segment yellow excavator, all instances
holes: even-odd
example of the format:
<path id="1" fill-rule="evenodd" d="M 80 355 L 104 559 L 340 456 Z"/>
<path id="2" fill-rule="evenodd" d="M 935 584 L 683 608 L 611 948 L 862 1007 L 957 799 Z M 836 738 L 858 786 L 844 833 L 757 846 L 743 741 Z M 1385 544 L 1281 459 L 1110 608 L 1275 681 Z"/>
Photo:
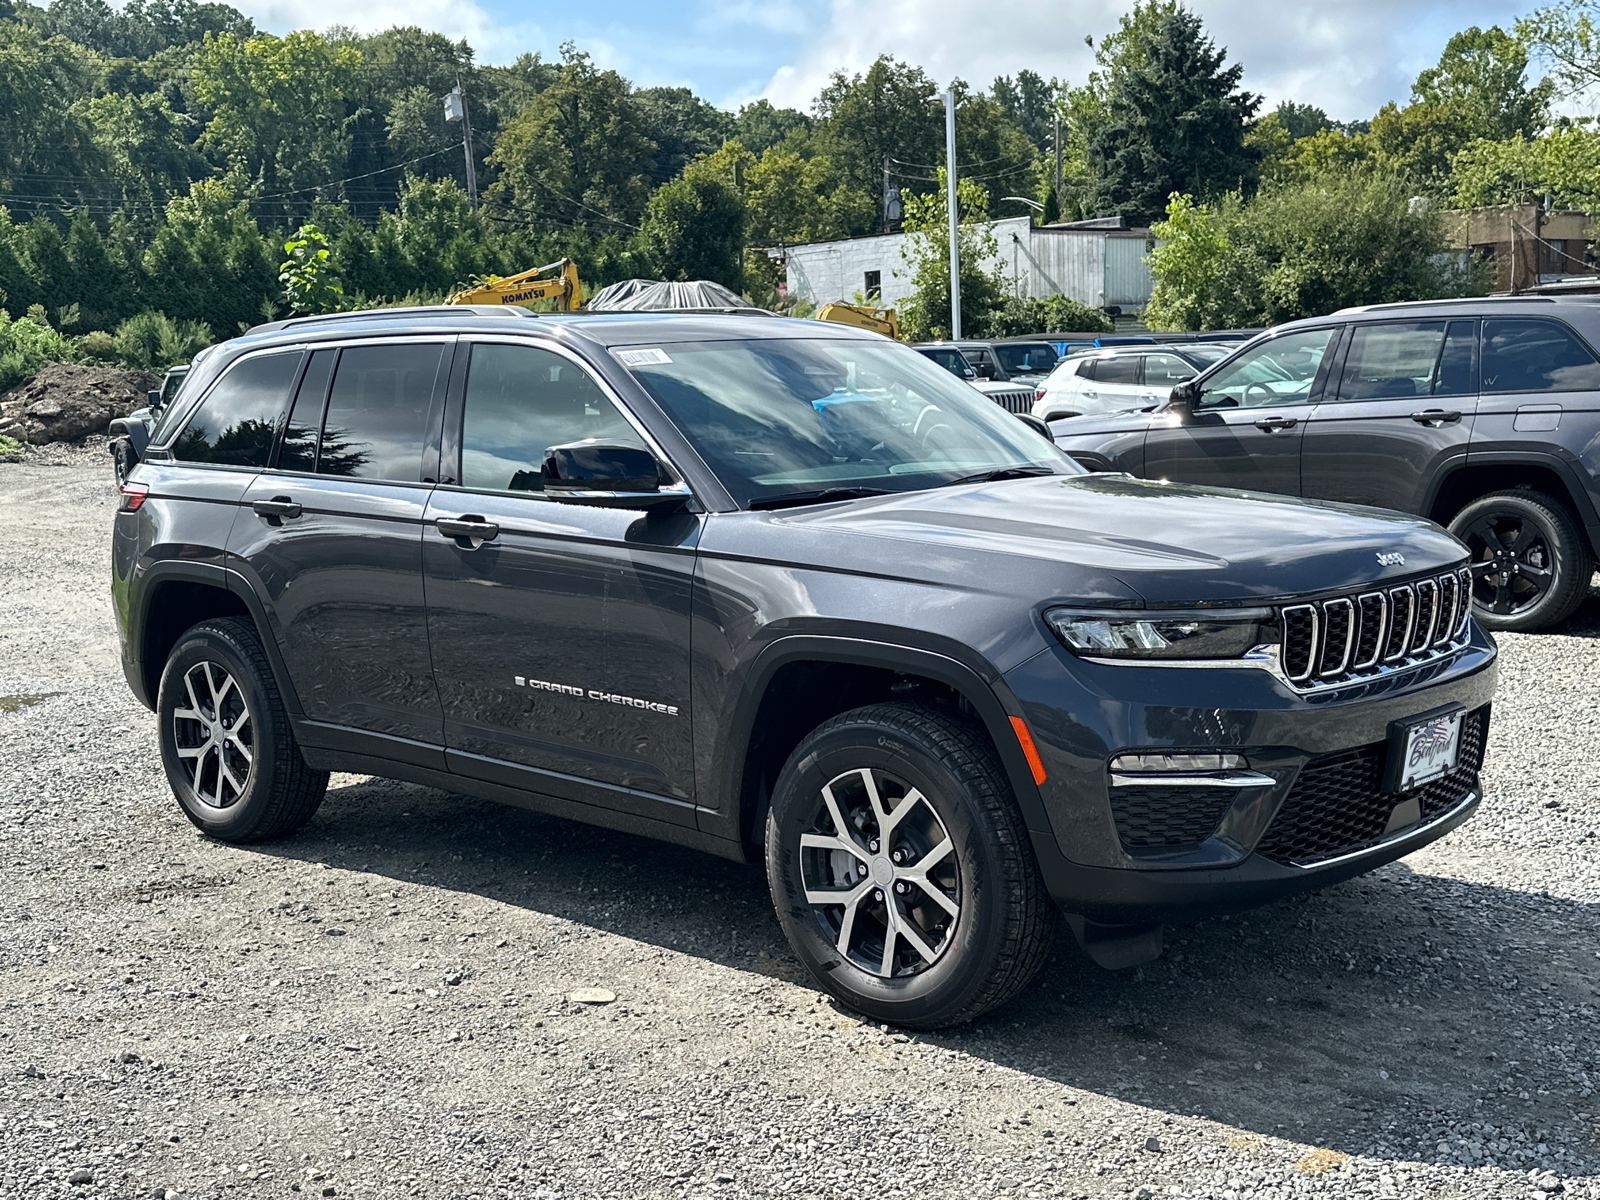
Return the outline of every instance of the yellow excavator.
<path id="1" fill-rule="evenodd" d="M 565 259 L 507 277 L 488 276 L 484 283 L 459 290 L 449 297 L 448 304 L 483 304 L 516 305 L 531 301 L 553 298 L 558 301 L 560 311 L 569 312 L 582 308 L 583 298 L 577 268 L 571 260 Z"/>
<path id="2" fill-rule="evenodd" d="M 873 331 L 896 340 L 900 340 L 900 328 L 893 308 L 878 308 L 841 302 L 832 302 L 821 307 L 816 314 L 817 319 L 842 323 Z"/>

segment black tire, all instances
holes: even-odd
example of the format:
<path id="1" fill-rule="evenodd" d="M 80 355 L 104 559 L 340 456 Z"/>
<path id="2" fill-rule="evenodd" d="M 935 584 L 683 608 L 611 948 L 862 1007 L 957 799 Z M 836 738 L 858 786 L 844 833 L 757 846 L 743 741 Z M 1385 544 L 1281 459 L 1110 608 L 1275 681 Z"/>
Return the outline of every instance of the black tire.
<path id="1" fill-rule="evenodd" d="M 163 668 L 157 707 L 162 760 L 174 794 L 188 819 L 209 836 L 231 843 L 255 842 L 285 836 L 309 822 L 324 797 L 330 774 L 309 768 L 300 752 L 267 657 L 252 623 L 241 618 L 219 618 L 196 625 L 181 636 Z"/>
<path id="2" fill-rule="evenodd" d="M 960 1024 L 1007 1001 L 1037 975 L 1053 943 L 1060 915 L 1046 891 L 1010 783 L 988 738 L 970 723 L 937 709 L 895 702 L 856 709 L 831 719 L 806 736 L 789 758 L 774 789 L 765 832 L 769 885 L 780 921 L 793 949 L 820 986 L 850 1008 L 881 1021 L 919 1030 Z M 848 932 L 839 936 L 852 905 L 808 902 L 824 884 L 859 896 Z M 865 790 L 869 774 L 890 823 L 891 845 L 874 841 L 882 826 L 863 814 L 879 810 Z M 838 837 L 833 807 L 849 825 L 853 850 L 818 847 Z M 889 902 L 900 925 L 923 943 L 920 949 L 901 932 L 890 938 Z M 898 872 L 915 873 L 919 864 L 931 883 L 925 888 L 900 878 Z M 946 836 L 954 853 L 933 858 Z M 901 867 L 889 865 L 893 852 L 905 856 Z M 938 888 L 945 901 L 935 904 L 931 888 Z M 825 801 L 825 784 L 834 796 L 834 806 Z"/>
<path id="3" fill-rule="evenodd" d="M 114 460 L 114 471 L 116 483 L 119 487 L 127 481 L 128 474 L 136 463 L 131 447 L 125 437 L 113 443 L 111 452 Z"/>
<path id="4" fill-rule="evenodd" d="M 1595 562 L 1580 522 L 1560 500 L 1526 488 L 1490 493 L 1463 507 L 1450 522 L 1449 531 L 1466 543 L 1472 556 L 1474 616 L 1487 629 L 1505 631 L 1533 631 L 1556 624 L 1571 615 L 1587 596 Z"/>

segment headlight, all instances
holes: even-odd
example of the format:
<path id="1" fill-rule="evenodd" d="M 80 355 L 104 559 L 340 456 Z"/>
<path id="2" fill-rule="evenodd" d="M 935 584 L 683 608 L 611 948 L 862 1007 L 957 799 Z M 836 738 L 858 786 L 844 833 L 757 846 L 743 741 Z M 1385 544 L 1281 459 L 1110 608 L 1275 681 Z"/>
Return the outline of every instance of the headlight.
<path id="1" fill-rule="evenodd" d="M 1190 612 L 1102 611 L 1055 608 L 1045 611 L 1045 620 L 1070 650 L 1086 657 L 1142 659 L 1225 659 L 1242 657 L 1257 645 L 1276 641 L 1271 609 L 1253 609 Z"/>

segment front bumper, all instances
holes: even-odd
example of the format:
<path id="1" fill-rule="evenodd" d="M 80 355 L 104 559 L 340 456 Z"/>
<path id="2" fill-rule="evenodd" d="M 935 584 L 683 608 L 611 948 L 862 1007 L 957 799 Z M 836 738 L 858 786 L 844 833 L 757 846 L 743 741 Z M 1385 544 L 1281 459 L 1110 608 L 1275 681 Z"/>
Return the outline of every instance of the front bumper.
<path id="1" fill-rule="evenodd" d="M 1346 785 L 1350 805 L 1389 803 L 1369 774 L 1379 770 L 1392 724 L 1446 705 L 1459 705 L 1486 725 L 1497 676 L 1495 643 L 1474 625 L 1463 645 L 1448 655 L 1375 685 L 1303 696 L 1267 670 L 1248 666 L 1188 669 L 1159 664 L 1103 664 L 1077 659 L 1063 648 L 1044 651 L 1007 674 L 1048 774 L 1041 791 L 1050 830 L 1035 830 L 1035 845 L 1049 890 L 1062 909 L 1105 924 L 1149 924 L 1236 911 L 1342 880 L 1403 856 L 1442 836 L 1470 817 L 1482 797 L 1475 770 L 1461 770 L 1446 791 L 1434 791 L 1416 818 L 1354 838 L 1346 848 L 1325 837 L 1314 854 L 1294 854 L 1283 830 L 1299 816 L 1313 783 L 1348 761 L 1363 783 Z M 1244 755 L 1259 785 L 1223 793 L 1209 836 L 1177 838 L 1181 844 L 1149 844 L 1130 834 L 1125 803 L 1114 817 L 1110 760 L 1121 753 L 1161 751 L 1175 753 L 1219 750 Z M 1344 803 L 1336 789 L 1325 805 Z"/>

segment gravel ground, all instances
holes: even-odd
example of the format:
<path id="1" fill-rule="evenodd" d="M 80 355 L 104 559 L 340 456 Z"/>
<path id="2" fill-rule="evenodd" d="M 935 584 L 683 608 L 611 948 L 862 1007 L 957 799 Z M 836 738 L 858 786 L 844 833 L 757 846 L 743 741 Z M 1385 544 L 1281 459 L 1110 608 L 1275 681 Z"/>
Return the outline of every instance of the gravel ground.
<path id="1" fill-rule="evenodd" d="M 825 1197 L 1396 1197 L 1600 1197 L 1600 1062 L 1595 1021 L 1600 975 L 1600 792 L 1594 780 L 1600 597 L 1555 634 L 1506 637 L 1482 814 L 1442 842 L 1364 878 L 1244 916 L 1170 930 L 1165 958 L 1128 974 L 1101 972 L 1064 939 L 1041 980 L 1005 1008 L 958 1032 L 913 1037 L 855 1020 L 808 986 L 782 940 L 758 869 L 411 785 L 341 776 L 309 828 L 285 843 L 238 849 L 200 839 L 167 794 L 151 720 L 122 683 L 107 592 L 112 473 L 99 440 L 84 448 L 46 447 L 0 472 L 0 897 L 0 1197 Z M 583 987 L 615 993 L 609 1005 L 574 1002 Z"/>

